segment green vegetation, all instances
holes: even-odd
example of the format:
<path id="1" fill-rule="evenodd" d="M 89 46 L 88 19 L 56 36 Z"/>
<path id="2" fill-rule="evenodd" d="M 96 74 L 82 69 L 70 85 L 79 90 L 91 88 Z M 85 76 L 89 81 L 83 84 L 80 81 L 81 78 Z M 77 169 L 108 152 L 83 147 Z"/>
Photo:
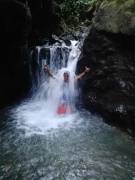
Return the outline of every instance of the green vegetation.
<path id="1" fill-rule="evenodd" d="M 89 10 L 93 9 L 91 8 L 96 8 L 98 2 L 99 3 L 103 1 L 101 0 L 57 0 L 55 1 L 59 4 L 61 12 L 61 17 L 67 25 L 72 27 L 76 26 L 82 22 L 87 22 L 88 24 L 88 20 L 89 21 L 87 17 L 88 15 Z"/>
<path id="2" fill-rule="evenodd" d="M 119 23 L 117 27 L 116 25 L 115 28 L 115 32 L 118 28 L 118 26 L 121 26 L 123 27 L 122 23 L 129 19 L 130 17 L 134 16 L 135 12 L 135 0 L 90 0 L 56 0 L 57 4 L 59 5 L 60 11 L 59 15 L 62 20 L 61 26 L 64 30 L 65 31 L 73 30 L 74 29 L 75 31 L 77 27 L 84 24 L 86 25 L 90 25 L 94 13 L 99 7 L 101 3 L 103 3 L 101 7 L 101 9 L 106 9 L 107 12 L 106 17 L 103 22 L 104 24 L 106 21 L 107 17 L 112 19 L 115 15 L 114 22 L 117 18 Z M 109 25 L 108 25 L 112 30 L 112 24 L 111 26 L 109 21 L 108 19 Z M 132 20 L 132 25 L 134 22 L 134 20 Z M 111 19 L 111 23 L 113 22 Z M 112 17 L 111 15 L 112 13 Z"/>
<path id="3" fill-rule="evenodd" d="M 99 30 L 101 30 L 114 33 L 120 33 L 124 34 L 133 35 L 135 34 L 135 0 L 125 0 L 127 1 L 121 0 L 103 0 L 103 2 L 99 9 L 99 13 L 93 20 L 93 25 Z"/>

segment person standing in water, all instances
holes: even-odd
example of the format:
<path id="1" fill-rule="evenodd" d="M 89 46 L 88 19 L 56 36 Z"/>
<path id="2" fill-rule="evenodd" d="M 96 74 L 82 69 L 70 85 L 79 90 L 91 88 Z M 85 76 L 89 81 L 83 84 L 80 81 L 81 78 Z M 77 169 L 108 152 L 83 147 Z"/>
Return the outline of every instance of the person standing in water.
<path id="1" fill-rule="evenodd" d="M 75 76 L 75 80 L 79 80 L 85 75 L 90 72 L 91 69 L 89 67 L 85 66 L 85 70 L 81 73 L 80 74 Z M 63 78 L 64 82 L 67 82 L 68 84 L 70 77 L 70 73 L 67 71 L 66 70 L 63 74 Z M 47 72 L 48 72 L 49 76 L 53 78 L 55 78 L 53 74 L 49 68 L 48 65 L 45 64 L 44 67 L 44 71 Z"/>
<path id="2" fill-rule="evenodd" d="M 62 114 L 71 113 L 73 111 L 72 104 L 71 94 L 69 89 L 70 77 L 70 73 L 69 71 L 66 71 L 63 73 L 63 77 L 62 92 L 60 101 L 57 111 L 58 114 Z M 85 66 L 85 70 L 83 72 L 78 75 L 77 74 L 74 78 L 74 81 L 80 80 L 81 78 L 87 74 L 90 70 L 90 68 L 86 67 Z M 47 72 L 50 77 L 55 78 L 53 74 L 47 65 L 44 65 L 44 71 Z"/>

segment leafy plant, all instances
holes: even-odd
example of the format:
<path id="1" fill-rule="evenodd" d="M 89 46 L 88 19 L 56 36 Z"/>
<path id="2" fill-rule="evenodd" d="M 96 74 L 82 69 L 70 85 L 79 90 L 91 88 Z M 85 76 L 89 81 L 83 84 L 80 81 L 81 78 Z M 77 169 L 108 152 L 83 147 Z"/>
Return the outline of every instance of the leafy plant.
<path id="1" fill-rule="evenodd" d="M 84 21 L 85 18 L 84 13 L 89 8 L 93 6 L 96 6 L 96 3 L 102 1 L 100 0 L 57 0 L 55 1 L 59 4 L 61 11 L 61 18 L 64 19 L 64 20 L 66 24 L 75 26 L 81 22 Z"/>

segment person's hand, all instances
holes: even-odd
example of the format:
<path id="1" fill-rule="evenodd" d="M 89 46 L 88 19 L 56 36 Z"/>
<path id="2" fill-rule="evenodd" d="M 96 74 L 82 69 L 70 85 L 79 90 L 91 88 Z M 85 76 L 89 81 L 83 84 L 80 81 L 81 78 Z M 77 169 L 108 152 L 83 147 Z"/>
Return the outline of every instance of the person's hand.
<path id="1" fill-rule="evenodd" d="M 85 71 L 87 74 L 90 70 L 90 68 L 86 66 L 85 67 Z"/>
<path id="2" fill-rule="evenodd" d="M 44 70 L 47 71 L 49 70 L 49 68 L 47 64 L 44 65 Z"/>

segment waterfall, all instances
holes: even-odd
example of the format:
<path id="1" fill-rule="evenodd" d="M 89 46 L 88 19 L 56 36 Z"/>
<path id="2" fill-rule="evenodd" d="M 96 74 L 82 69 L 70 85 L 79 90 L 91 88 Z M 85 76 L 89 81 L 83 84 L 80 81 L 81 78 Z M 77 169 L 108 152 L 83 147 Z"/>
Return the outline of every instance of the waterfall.
<path id="1" fill-rule="evenodd" d="M 79 41 L 71 41 L 71 45 L 69 46 L 65 46 L 67 45 L 63 42 L 62 41 L 61 45 L 57 43 L 51 46 L 46 45 L 42 47 L 38 47 L 35 49 L 37 54 L 36 63 L 38 68 L 37 68 L 35 73 L 36 75 L 35 77 L 33 76 L 35 78 L 33 86 L 33 95 L 32 97 L 33 101 L 39 102 L 46 108 L 50 111 L 55 114 L 60 102 L 62 94 L 64 93 L 63 85 L 64 81 L 63 80 L 63 76 L 64 72 L 68 72 L 70 76 L 69 78 L 70 78 L 68 85 L 68 89 L 66 89 L 67 93 L 70 94 L 71 103 L 72 109 L 75 109 L 75 97 L 77 96 L 77 92 L 75 80 L 75 74 L 76 66 L 80 53 L 79 45 Z M 49 77 L 47 72 L 44 71 L 44 65 L 47 64 L 50 70 L 54 74 L 54 78 Z M 37 87 L 35 92 L 35 90 L 35 82 L 37 82 Z"/>
<path id="2" fill-rule="evenodd" d="M 75 74 L 77 62 L 80 55 L 80 42 L 78 41 L 72 40 L 70 46 L 67 46 L 63 41 L 57 42 L 52 45 L 47 44 L 39 47 L 39 46 L 34 49 L 31 53 L 31 75 L 33 79 L 32 93 L 31 98 L 25 101 L 19 106 L 14 110 L 14 117 L 16 117 L 18 125 L 18 128 L 22 128 L 26 130 L 28 134 L 31 133 L 46 133 L 49 129 L 56 128 L 63 125 L 65 129 L 65 123 L 67 123 L 69 127 L 77 117 L 78 115 L 75 105 L 76 100 L 78 92 L 77 88 L 77 84 L 75 78 Z M 64 115 L 60 115 L 56 112 L 61 102 L 62 103 L 63 99 L 62 97 L 64 93 L 68 95 L 68 103 L 70 103 L 71 112 Z M 63 76 L 64 72 L 68 72 L 69 76 L 69 81 L 67 87 L 63 88 L 64 81 Z M 44 65 L 47 64 L 50 70 L 53 74 L 54 78 L 50 77 L 46 71 L 44 71 Z"/>

